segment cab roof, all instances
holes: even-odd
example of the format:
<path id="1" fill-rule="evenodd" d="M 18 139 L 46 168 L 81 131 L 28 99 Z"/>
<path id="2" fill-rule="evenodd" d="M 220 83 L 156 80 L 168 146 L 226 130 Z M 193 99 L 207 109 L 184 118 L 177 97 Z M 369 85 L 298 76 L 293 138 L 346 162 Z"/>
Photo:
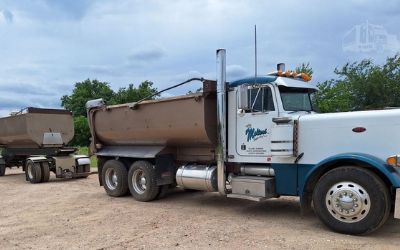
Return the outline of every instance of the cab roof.
<path id="1" fill-rule="evenodd" d="M 275 83 L 280 86 L 290 87 L 297 88 L 304 88 L 318 90 L 318 88 L 312 84 L 297 80 L 292 79 L 290 78 L 273 76 L 269 75 L 263 75 L 265 76 L 249 77 L 233 81 L 229 83 L 229 87 L 237 87 L 244 84 L 268 84 Z"/>

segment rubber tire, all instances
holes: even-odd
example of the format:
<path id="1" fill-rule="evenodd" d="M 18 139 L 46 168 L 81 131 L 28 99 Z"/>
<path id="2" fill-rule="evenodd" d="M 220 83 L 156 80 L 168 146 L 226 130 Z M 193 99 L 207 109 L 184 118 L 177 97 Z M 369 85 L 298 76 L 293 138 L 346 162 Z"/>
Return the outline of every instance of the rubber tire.
<path id="1" fill-rule="evenodd" d="M 4 176 L 5 174 L 6 168 L 5 164 L 1 164 L 0 167 L 0 176 Z"/>
<path id="2" fill-rule="evenodd" d="M 163 185 L 159 187 L 159 191 L 156 197 L 156 199 L 161 199 L 165 197 L 168 192 L 169 188 L 170 190 L 170 185 L 166 184 L 168 185 Z"/>
<path id="3" fill-rule="evenodd" d="M 34 162 L 29 160 L 26 164 L 26 172 L 25 170 L 27 180 L 33 184 L 40 183 L 42 178 L 41 167 L 39 163 L 34 163 Z M 28 171 L 28 165 L 31 164 L 32 164 L 32 173 L 33 177 L 32 180 L 29 176 Z"/>
<path id="4" fill-rule="evenodd" d="M 128 194 L 128 179 L 127 181 L 128 172 L 124 164 L 121 162 L 117 160 L 108 160 L 103 166 L 101 175 L 103 186 L 106 192 L 109 196 L 115 197 L 119 197 L 124 196 Z M 118 182 L 116 189 L 112 190 L 108 188 L 106 184 L 105 177 L 106 172 L 108 168 L 112 168 L 115 172 L 117 176 Z"/>
<path id="5" fill-rule="evenodd" d="M 50 170 L 49 163 L 47 162 L 42 162 L 40 163 L 41 167 L 41 182 L 48 182 L 50 177 Z"/>
<path id="6" fill-rule="evenodd" d="M 315 212 L 319 218 L 326 226 L 335 231 L 340 233 L 356 235 L 361 235 L 370 233 L 376 230 L 384 224 L 389 217 L 391 206 L 391 199 L 390 194 L 384 182 L 374 173 L 368 169 L 351 166 L 344 166 L 331 170 L 323 175 L 319 180 L 315 187 L 313 194 L 313 203 Z M 358 222 L 350 223 L 346 223 L 336 220 L 329 212 L 325 204 L 325 200 L 326 194 L 333 185 L 343 181 L 349 181 L 357 183 L 365 189 L 369 195 L 371 202 L 371 207 L 367 217 Z"/>
<path id="7" fill-rule="evenodd" d="M 157 198 L 158 194 L 159 194 L 160 188 L 157 184 L 156 174 L 155 167 L 150 162 L 144 161 L 135 161 L 131 166 L 129 170 L 128 177 L 128 184 L 131 195 L 133 196 L 135 200 L 144 202 L 151 201 Z M 133 174 L 137 169 L 141 169 L 144 173 L 146 178 L 146 189 L 144 193 L 140 194 L 136 192 L 133 186 L 132 179 Z"/>

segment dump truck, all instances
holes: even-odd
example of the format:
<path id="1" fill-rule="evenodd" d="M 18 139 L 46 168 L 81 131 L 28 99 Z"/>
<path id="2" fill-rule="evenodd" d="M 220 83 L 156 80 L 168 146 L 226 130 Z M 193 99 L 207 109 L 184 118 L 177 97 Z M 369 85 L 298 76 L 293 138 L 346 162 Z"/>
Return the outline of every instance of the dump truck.
<path id="1" fill-rule="evenodd" d="M 88 156 L 75 154 L 77 149 L 65 146 L 74 138 L 74 129 L 72 113 L 70 111 L 59 109 L 48 109 L 29 107 L 20 112 L 17 112 L 7 117 L 0 118 L 0 148 L 1 152 L 0 163 L 0 176 L 4 176 L 6 168 L 21 167 L 26 176 L 26 180 L 32 183 L 48 182 L 50 177 L 50 172 L 53 172 L 57 178 L 86 178 L 90 173 L 90 160 Z"/>
<path id="2" fill-rule="evenodd" d="M 284 64 L 278 64 L 277 70 L 265 75 L 245 78 L 230 82 L 226 82 L 226 51 L 220 48 L 217 52 L 217 81 L 203 80 L 203 92 L 168 98 L 143 100 L 133 103 L 107 106 L 102 99 L 90 100 L 86 105 L 92 138 L 90 149 L 98 158 L 99 181 L 109 196 L 123 196 L 129 192 L 137 201 L 149 201 L 162 197 L 169 188 L 177 185 L 184 189 L 217 192 L 226 197 L 256 201 L 287 196 L 299 196 L 302 213 L 314 211 L 321 221 L 332 230 L 348 234 L 368 234 L 383 225 L 394 209 L 394 218 L 400 218 L 400 137 L 397 132 L 400 128 L 400 109 L 323 114 L 314 111 L 310 96 L 318 90 L 309 82 L 310 78 L 307 74 L 284 70 Z"/>

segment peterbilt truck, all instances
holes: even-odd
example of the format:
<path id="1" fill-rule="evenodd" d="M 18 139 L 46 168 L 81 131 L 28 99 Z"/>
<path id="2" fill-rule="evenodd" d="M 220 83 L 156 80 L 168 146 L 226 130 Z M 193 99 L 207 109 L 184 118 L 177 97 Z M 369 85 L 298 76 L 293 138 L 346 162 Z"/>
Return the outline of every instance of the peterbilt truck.
<path id="1" fill-rule="evenodd" d="M 90 173 L 90 159 L 85 155 L 79 155 L 75 154 L 76 148 L 66 146 L 72 139 L 74 135 L 74 129 L 72 113 L 70 111 L 59 109 L 46 109 L 29 107 L 21 112 L 17 112 L 7 117 L 0 118 L 0 148 L 1 152 L 0 161 L 0 176 L 5 176 L 6 168 L 19 167 L 25 172 L 26 180 L 32 183 L 48 182 L 50 177 L 50 172 L 53 172 L 57 178 L 86 178 Z"/>
<path id="2" fill-rule="evenodd" d="M 284 196 L 299 196 L 302 212 L 314 211 L 321 221 L 332 230 L 348 234 L 368 234 L 383 225 L 394 209 L 394 218 L 400 218 L 400 137 L 397 132 L 400 128 L 400 109 L 323 114 L 314 112 L 310 96 L 318 89 L 307 81 L 311 79 L 307 74 L 284 70 L 284 64 L 279 64 L 277 70 L 264 76 L 255 76 L 230 82 L 226 82 L 226 51 L 220 48 L 217 52 L 217 82 L 203 79 L 203 92 L 187 95 L 108 106 L 100 99 L 87 101 L 88 120 L 92 135 L 91 150 L 98 158 L 99 181 L 108 195 L 116 197 L 130 193 L 137 201 L 150 201 L 162 197 L 168 188 L 177 185 L 184 189 L 218 192 L 225 197 L 257 201 Z"/>

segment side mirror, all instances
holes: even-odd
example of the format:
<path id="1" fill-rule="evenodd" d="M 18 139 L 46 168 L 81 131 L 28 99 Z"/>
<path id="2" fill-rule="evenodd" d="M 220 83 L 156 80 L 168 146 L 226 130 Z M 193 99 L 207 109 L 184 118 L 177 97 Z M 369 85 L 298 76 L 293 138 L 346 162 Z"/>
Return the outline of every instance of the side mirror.
<path id="1" fill-rule="evenodd" d="M 238 91 L 238 109 L 248 110 L 250 109 L 249 105 L 248 94 L 248 89 L 246 85 L 240 85 Z"/>

